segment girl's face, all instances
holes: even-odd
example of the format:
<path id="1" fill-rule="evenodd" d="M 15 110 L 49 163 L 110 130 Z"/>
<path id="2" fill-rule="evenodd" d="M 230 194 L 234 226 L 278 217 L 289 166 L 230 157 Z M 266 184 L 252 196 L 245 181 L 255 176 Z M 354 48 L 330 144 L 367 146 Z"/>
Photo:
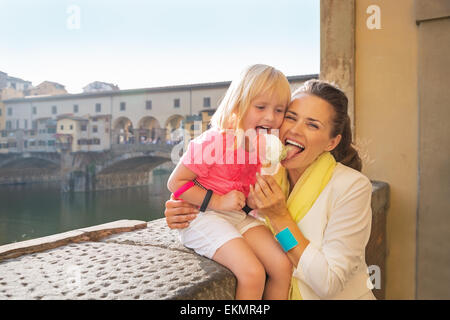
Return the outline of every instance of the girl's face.
<path id="1" fill-rule="evenodd" d="M 287 110 L 285 116 L 284 121 L 280 129 L 280 137 L 283 144 L 288 145 L 294 145 L 289 150 L 287 156 L 281 163 L 286 169 L 293 169 L 298 170 L 302 173 L 317 157 L 325 151 L 331 151 L 337 146 L 342 136 L 338 134 L 335 138 L 330 137 L 332 129 L 334 113 L 333 107 L 326 101 L 313 95 L 306 94 L 302 94 L 292 101 Z"/>
<path id="2" fill-rule="evenodd" d="M 266 130 L 269 134 L 271 129 L 279 129 L 283 121 L 287 105 L 284 103 L 276 93 L 271 94 L 267 93 L 263 93 L 252 100 L 249 107 L 242 120 L 242 128 L 245 132 L 250 129 L 256 130 L 257 133 L 260 130 Z"/>

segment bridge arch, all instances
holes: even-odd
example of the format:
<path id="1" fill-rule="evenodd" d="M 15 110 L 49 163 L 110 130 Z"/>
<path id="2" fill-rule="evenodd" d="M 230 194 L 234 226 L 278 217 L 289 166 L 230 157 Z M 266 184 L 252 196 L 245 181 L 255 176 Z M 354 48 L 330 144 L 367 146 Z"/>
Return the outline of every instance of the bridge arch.
<path id="1" fill-rule="evenodd" d="M 177 140 L 179 138 L 177 137 L 176 137 L 172 134 L 176 129 L 181 128 L 183 123 L 185 119 L 183 116 L 177 114 L 170 116 L 166 121 L 165 125 L 166 133 L 166 140 L 169 141 Z"/>
<path id="2" fill-rule="evenodd" d="M 30 164 L 35 163 L 37 169 L 41 166 L 48 167 L 55 167 L 60 168 L 60 155 L 53 153 L 38 153 L 32 152 L 34 153 L 26 153 L 8 154 L 0 158 L 0 168 L 19 168 L 25 164 L 27 165 Z"/>
<path id="3" fill-rule="evenodd" d="M 123 116 L 114 120 L 113 127 L 113 143 L 118 144 L 123 144 L 134 143 L 135 139 L 135 135 L 132 121 L 128 118 Z"/>
<path id="4" fill-rule="evenodd" d="M 139 120 L 138 125 L 138 141 L 142 143 L 153 143 L 158 141 L 162 141 L 161 142 L 165 140 L 165 129 L 161 127 L 159 121 L 155 117 L 149 116 L 145 116 Z"/>
<path id="5" fill-rule="evenodd" d="M 148 171 L 162 164 L 163 163 L 171 161 L 169 154 L 165 153 L 160 154 L 152 152 L 146 152 L 136 151 L 134 152 L 125 153 L 107 161 L 101 165 L 97 166 L 97 170 L 98 174 L 105 174 L 121 172 L 127 172 Z"/>
<path id="6" fill-rule="evenodd" d="M 15 173 L 13 172 L 24 174 L 28 169 L 28 171 L 32 169 L 42 171 L 49 171 L 59 172 L 60 168 L 59 160 L 42 157 L 41 158 L 39 155 L 26 157 L 20 156 L 13 157 L 10 159 L 5 160 L 0 163 L 0 172 L 6 172 Z"/>

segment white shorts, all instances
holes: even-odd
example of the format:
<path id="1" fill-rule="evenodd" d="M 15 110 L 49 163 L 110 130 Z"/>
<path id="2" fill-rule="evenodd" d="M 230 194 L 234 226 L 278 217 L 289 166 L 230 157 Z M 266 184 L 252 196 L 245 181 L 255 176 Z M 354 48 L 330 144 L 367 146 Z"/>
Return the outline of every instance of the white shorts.
<path id="1" fill-rule="evenodd" d="M 187 247 L 192 249 L 197 253 L 210 259 L 214 256 L 215 252 L 223 245 L 227 242 L 235 238 L 241 238 L 244 233 L 251 228 L 265 224 L 242 211 L 225 212 L 221 211 L 207 211 L 205 212 L 200 212 L 187 228 L 183 229 L 179 229 L 179 238 L 182 244 Z"/>

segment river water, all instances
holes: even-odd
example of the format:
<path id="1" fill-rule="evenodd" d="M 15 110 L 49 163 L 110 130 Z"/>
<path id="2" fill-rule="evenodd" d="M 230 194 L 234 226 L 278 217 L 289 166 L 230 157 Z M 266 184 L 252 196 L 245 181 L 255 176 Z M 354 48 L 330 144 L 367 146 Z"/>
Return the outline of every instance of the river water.
<path id="1" fill-rule="evenodd" d="M 167 172 L 155 172 L 152 185 L 111 190 L 90 192 L 68 193 L 61 193 L 59 183 L 45 184 L 37 184 L 0 186 L 0 245 L 27 240 L 123 219 L 149 221 L 164 217 L 164 203 L 171 196 L 166 186 L 169 175 Z"/>

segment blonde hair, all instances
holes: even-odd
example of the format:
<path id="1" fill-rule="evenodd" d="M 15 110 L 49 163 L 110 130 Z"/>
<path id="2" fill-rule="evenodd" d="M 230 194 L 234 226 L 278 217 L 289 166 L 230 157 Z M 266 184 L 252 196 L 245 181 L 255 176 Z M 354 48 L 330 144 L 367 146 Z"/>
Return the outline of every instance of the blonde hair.
<path id="1" fill-rule="evenodd" d="M 238 78 L 233 80 L 225 95 L 211 119 L 211 126 L 221 130 L 230 129 L 236 130 L 241 128 L 241 124 L 251 102 L 259 95 L 266 93 L 271 95 L 276 93 L 287 107 L 291 99 L 291 93 L 289 83 L 284 74 L 278 70 L 270 66 L 261 64 L 256 64 L 250 66 L 243 70 Z"/>

